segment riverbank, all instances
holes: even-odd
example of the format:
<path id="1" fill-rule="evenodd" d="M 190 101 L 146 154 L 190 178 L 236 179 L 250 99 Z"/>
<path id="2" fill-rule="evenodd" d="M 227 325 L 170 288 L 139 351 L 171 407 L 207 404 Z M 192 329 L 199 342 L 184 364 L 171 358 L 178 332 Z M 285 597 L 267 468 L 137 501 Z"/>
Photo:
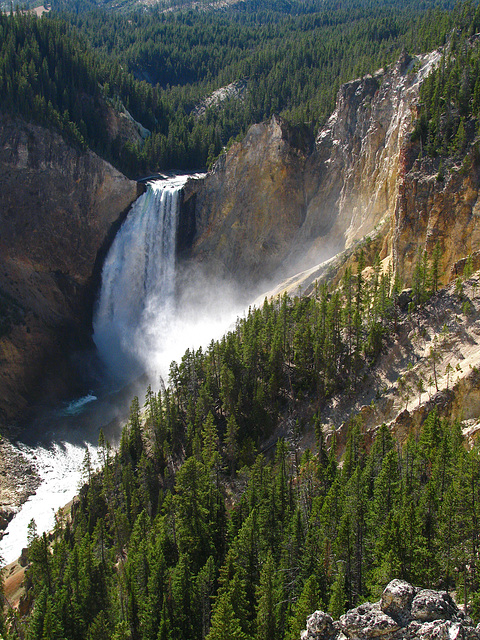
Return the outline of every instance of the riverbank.
<path id="1" fill-rule="evenodd" d="M 25 503 L 30 496 L 34 494 L 41 482 L 40 477 L 31 461 L 27 460 L 8 440 L 0 437 L 0 541 L 3 537 L 3 533 L 21 505 Z"/>

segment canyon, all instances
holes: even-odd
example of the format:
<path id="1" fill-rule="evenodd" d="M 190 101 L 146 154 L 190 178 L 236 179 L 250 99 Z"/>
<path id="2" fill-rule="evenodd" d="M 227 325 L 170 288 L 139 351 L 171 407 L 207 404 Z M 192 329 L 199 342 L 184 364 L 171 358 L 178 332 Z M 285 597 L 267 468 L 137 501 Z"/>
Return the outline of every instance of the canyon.
<path id="1" fill-rule="evenodd" d="M 182 191 L 177 242 L 179 272 L 186 279 L 201 271 L 206 277 L 228 282 L 252 294 L 310 293 L 320 281 L 338 282 L 347 267 L 358 264 L 358 249 L 363 248 L 367 271 L 378 253 L 385 272 L 390 268 L 405 286 L 410 283 L 419 251 L 440 248 L 440 280 L 445 286 L 462 273 L 466 255 L 471 254 L 475 269 L 480 267 L 479 208 L 480 161 L 473 149 L 459 166 L 451 164 L 439 180 L 439 162 L 422 156 L 420 145 L 411 138 L 421 82 L 440 60 L 441 52 L 411 58 L 406 54 L 393 66 L 341 86 L 334 113 L 314 137 L 306 127 L 294 127 L 277 116 L 250 128 L 243 141 L 233 143 L 205 178 L 188 181 Z M 145 187 L 126 177 L 92 152 L 72 148 L 57 133 L 4 115 L 0 119 L 0 223 L 0 302 L 4 319 L 0 339 L 0 423 L 3 433 L 18 434 L 35 403 L 67 397 L 82 386 L 71 355 L 80 348 L 91 349 L 92 311 L 104 257 L 129 208 Z M 443 327 L 435 318 L 424 333 L 425 346 L 414 339 L 419 325 L 407 328 L 402 354 L 394 368 L 388 361 L 364 394 L 348 400 L 348 408 L 337 399 L 323 416 L 330 429 L 339 429 L 339 453 L 349 412 L 359 410 L 372 433 L 384 420 L 399 432 L 419 423 L 427 411 L 424 402 L 411 403 L 412 418 L 398 398 L 398 382 L 412 360 L 426 371 L 428 346 Z M 470 369 L 455 377 L 458 393 L 446 403 L 445 415 L 465 416 L 464 408 L 477 393 L 477 358 L 470 356 Z M 468 327 L 471 344 L 477 343 L 474 327 L 479 312 L 473 281 L 468 289 L 472 305 L 471 316 L 458 309 L 455 340 L 461 342 L 462 327 Z M 444 309 L 461 304 L 452 287 Z M 439 392 L 451 396 L 448 379 L 443 372 Z M 456 367 L 466 356 L 457 348 L 450 365 Z M 478 415 L 470 411 L 468 418 L 475 421 Z"/>
<path id="2" fill-rule="evenodd" d="M 0 222 L 2 230 L 0 238 L 0 295 L 3 323 L 0 339 L 0 420 L 2 428 L 17 432 L 21 416 L 25 418 L 33 402 L 69 394 L 75 386 L 74 368 L 69 360 L 72 351 L 82 345 L 87 346 L 90 340 L 91 309 L 100 274 L 101 262 L 106 250 L 128 209 L 141 191 L 141 186 L 127 178 L 93 153 L 72 148 L 55 132 L 2 115 L 0 119 Z"/>

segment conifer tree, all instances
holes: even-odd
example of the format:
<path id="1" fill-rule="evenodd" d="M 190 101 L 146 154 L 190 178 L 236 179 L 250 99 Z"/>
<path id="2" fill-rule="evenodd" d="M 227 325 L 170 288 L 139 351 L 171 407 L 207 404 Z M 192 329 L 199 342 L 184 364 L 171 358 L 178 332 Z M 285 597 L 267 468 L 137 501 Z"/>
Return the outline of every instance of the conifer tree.
<path id="1" fill-rule="evenodd" d="M 277 636 L 276 605 L 277 600 L 275 590 L 275 578 L 274 561 L 271 551 L 269 551 L 260 574 L 260 582 L 257 588 L 256 593 L 257 606 L 256 609 L 256 629 L 255 640 L 276 640 Z"/>

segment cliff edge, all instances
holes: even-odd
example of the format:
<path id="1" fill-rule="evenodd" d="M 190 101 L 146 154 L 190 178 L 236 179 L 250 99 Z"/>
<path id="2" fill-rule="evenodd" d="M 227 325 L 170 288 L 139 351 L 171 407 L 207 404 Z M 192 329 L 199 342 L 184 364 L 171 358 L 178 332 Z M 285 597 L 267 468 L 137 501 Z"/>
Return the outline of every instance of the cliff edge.
<path id="1" fill-rule="evenodd" d="M 416 118 L 420 85 L 441 59 L 441 51 L 412 57 L 405 54 L 391 67 L 342 85 L 338 93 L 335 111 L 313 140 L 305 129 L 293 127 L 277 117 L 250 128 L 243 142 L 233 144 L 203 181 L 186 185 L 181 216 L 192 240 L 184 255 L 210 272 L 248 285 L 281 281 L 319 265 L 341 252 L 351 250 L 365 236 L 376 236 L 378 252 L 385 265 L 391 264 L 404 285 L 410 281 L 419 250 L 426 250 L 429 256 L 438 242 L 440 248 L 442 284 L 449 282 L 457 262 L 479 248 L 478 213 L 478 189 L 480 182 L 480 161 L 474 153 L 469 154 L 461 166 L 452 168 L 442 180 L 438 179 L 438 161 L 422 157 L 420 145 L 411 138 Z"/>

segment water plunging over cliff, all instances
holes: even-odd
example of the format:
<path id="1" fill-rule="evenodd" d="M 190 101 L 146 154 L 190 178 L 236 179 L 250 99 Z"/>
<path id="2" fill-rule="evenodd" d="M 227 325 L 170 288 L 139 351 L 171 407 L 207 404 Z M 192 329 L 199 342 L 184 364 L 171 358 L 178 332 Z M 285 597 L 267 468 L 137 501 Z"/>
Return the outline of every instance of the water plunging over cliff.
<path id="1" fill-rule="evenodd" d="M 186 349 L 205 347 L 213 339 L 219 338 L 243 311 L 247 293 L 230 288 L 220 280 L 211 280 L 195 266 L 184 273 L 182 283 L 177 292 L 176 237 L 180 191 L 188 176 L 181 176 L 151 183 L 146 193 L 137 200 L 116 236 L 105 262 L 102 274 L 102 284 L 94 319 L 94 339 L 99 351 L 116 383 L 113 391 L 109 380 L 100 382 L 98 389 L 43 417 L 32 431 L 37 434 L 27 446 L 20 445 L 20 451 L 37 468 L 42 484 L 10 524 L 0 545 L 0 553 L 7 561 L 14 560 L 26 544 L 27 526 L 32 516 L 36 521 L 39 533 L 52 528 L 54 510 L 68 502 L 77 491 L 87 442 L 93 457 L 100 427 L 110 442 L 118 440 L 120 428 L 128 415 L 128 405 L 135 394 L 143 396 L 146 384 L 142 378 L 131 384 L 122 384 L 145 372 L 156 391 L 159 387 L 158 375 L 167 381 L 171 360 L 180 360 Z"/>
<path id="2" fill-rule="evenodd" d="M 146 193 L 137 200 L 117 235 L 108 254 L 103 268 L 101 290 L 94 318 L 94 340 L 101 355 L 115 379 L 126 381 L 148 370 L 152 353 L 156 348 L 156 337 L 159 332 L 167 334 L 175 306 L 175 266 L 176 238 L 180 191 L 188 176 L 180 176 L 150 183 Z"/>

